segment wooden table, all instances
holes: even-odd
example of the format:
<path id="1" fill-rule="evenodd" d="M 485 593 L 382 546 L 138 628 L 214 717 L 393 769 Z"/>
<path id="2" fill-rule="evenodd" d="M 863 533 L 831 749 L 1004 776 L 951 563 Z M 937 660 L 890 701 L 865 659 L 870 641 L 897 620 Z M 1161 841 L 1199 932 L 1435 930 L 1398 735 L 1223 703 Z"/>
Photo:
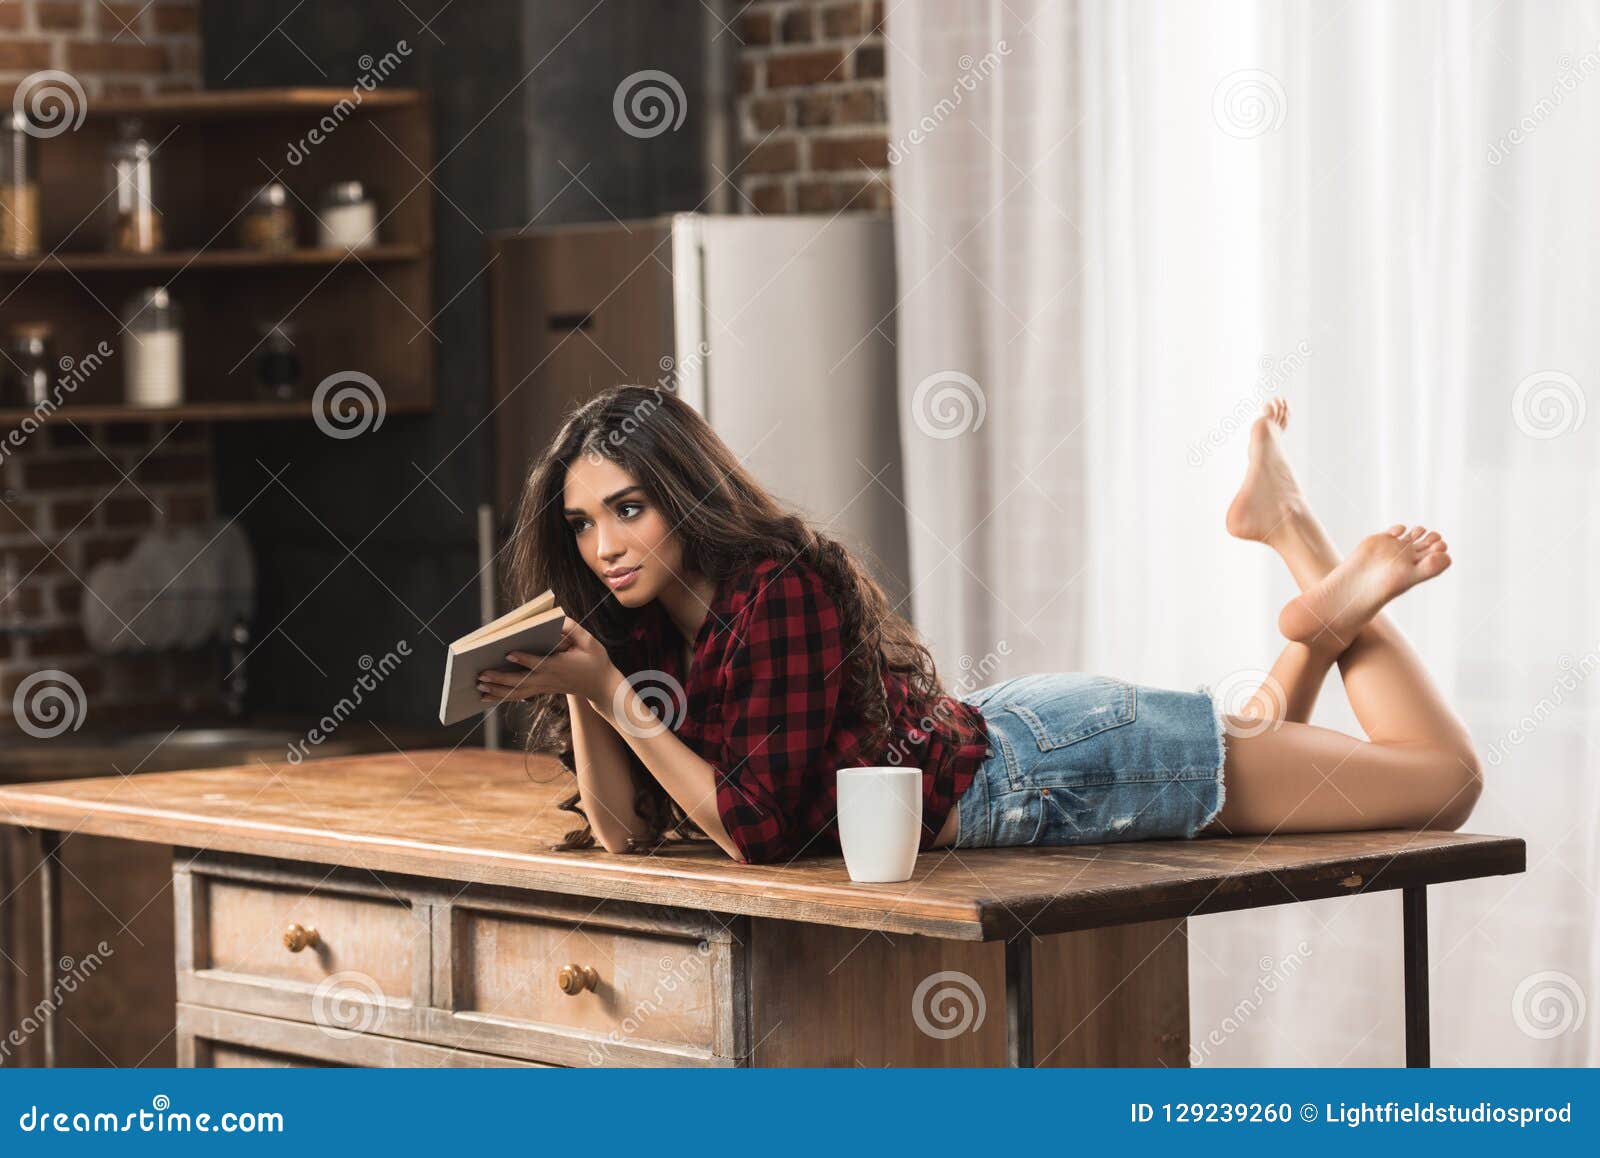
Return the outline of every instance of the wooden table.
<path id="1" fill-rule="evenodd" d="M 55 1063 L 64 1066 L 172 1066 L 176 1061 L 174 1034 L 176 1000 L 173 958 L 172 851 L 170 847 L 80 834 L 65 845 L 55 869 L 63 886 L 55 900 L 69 938 L 64 950 L 75 957 L 107 937 L 117 944 L 117 953 L 98 970 L 93 986 L 65 996 L 57 1011 L 64 1029 Z M 13 740 L 0 747 L 0 786 L 100 777 L 119 771 L 137 775 L 283 759 L 291 741 L 305 736 L 304 720 L 255 714 L 247 727 L 222 717 L 187 719 L 178 732 L 141 736 L 125 729 L 87 728 L 49 739 Z M 19 1044 L 6 1042 L 2 1032 L 25 1021 L 43 993 L 37 986 L 43 924 L 35 872 L 40 864 L 35 833 L 5 826 L 0 808 L 0 900 L 0 972 L 0 1066 L 38 1066 L 44 1062 L 42 1033 Z M 315 749 L 321 758 L 437 745 L 439 728 L 348 721 Z"/>
<path id="2" fill-rule="evenodd" d="M 577 818 L 556 808 L 573 783 L 551 758 L 463 748 L 0 787 L 0 819 L 36 832 L 43 861 L 45 986 L 51 985 L 63 931 L 52 921 L 60 841 L 81 833 L 175 846 L 179 1060 L 183 1064 L 1187 1065 L 1188 1061 L 1187 916 L 1402 888 L 1407 1065 L 1428 1065 L 1426 885 L 1525 870 L 1521 839 L 1430 831 L 1386 831 L 1002 850 L 937 850 L 922 854 L 910 882 L 854 884 L 839 857 L 809 858 L 787 866 L 737 865 L 709 843 L 648 856 L 548 851 Z"/>

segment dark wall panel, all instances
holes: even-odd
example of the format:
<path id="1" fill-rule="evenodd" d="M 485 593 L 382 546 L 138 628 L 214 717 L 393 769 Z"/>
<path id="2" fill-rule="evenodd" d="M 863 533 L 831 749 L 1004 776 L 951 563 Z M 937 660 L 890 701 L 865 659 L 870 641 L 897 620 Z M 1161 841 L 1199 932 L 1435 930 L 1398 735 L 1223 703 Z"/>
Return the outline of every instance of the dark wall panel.
<path id="1" fill-rule="evenodd" d="M 289 0 L 207 0 L 202 13 L 206 86 L 349 85 L 403 41 L 410 52 L 385 83 L 421 87 L 432 95 L 436 148 L 434 333 L 411 340 L 416 357 L 436 359 L 439 402 L 432 415 L 389 415 L 381 428 L 345 442 L 325 437 L 310 422 L 218 426 L 219 504 L 225 516 L 239 512 L 259 558 L 258 646 L 249 660 L 251 710 L 319 715 L 350 690 L 364 662 L 408 640 L 413 654 L 366 705 L 372 718 L 423 724 L 435 718 L 444 644 L 477 624 L 475 506 L 490 495 L 491 463 L 486 234 L 570 221 L 623 219 L 720 204 L 706 198 L 707 139 L 727 126 L 706 108 L 726 96 L 709 60 L 732 51 L 732 32 L 714 33 L 700 0 L 546 0 L 381 0 L 299 3 Z M 613 95 L 623 79 L 646 68 L 670 72 L 685 92 L 686 118 L 681 130 L 644 139 L 620 131 L 613 114 Z"/>

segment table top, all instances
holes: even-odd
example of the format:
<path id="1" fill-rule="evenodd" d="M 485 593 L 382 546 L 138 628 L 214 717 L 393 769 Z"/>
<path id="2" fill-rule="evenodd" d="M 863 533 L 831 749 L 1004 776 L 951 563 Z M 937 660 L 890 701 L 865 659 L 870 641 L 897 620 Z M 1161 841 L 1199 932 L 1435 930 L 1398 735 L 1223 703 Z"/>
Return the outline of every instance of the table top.
<path id="1" fill-rule="evenodd" d="M 1027 928 L 1038 935 L 1131 922 L 1195 915 L 1524 871 L 1526 852 L 1522 839 L 1435 831 L 1371 831 L 1003 849 L 936 849 L 920 853 L 911 881 L 879 884 L 852 883 L 839 855 L 809 857 L 784 865 L 740 865 L 708 841 L 679 846 L 648 855 L 549 849 L 581 820 L 556 806 L 574 790 L 574 779 L 551 757 L 467 748 L 413 750 L 325 759 L 0 786 L 0 823 L 425 877 L 966 940 L 997 940 Z"/>

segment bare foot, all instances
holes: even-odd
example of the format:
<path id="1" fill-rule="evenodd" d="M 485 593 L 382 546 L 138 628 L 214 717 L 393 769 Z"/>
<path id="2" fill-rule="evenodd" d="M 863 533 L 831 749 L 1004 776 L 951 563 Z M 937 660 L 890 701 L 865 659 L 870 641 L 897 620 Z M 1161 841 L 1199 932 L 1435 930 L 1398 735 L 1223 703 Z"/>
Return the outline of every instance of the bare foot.
<path id="1" fill-rule="evenodd" d="M 1402 523 L 1366 538 L 1323 579 L 1287 604 L 1280 614 L 1279 627 L 1285 637 L 1311 646 L 1347 648 L 1365 625 L 1391 600 L 1415 585 L 1440 574 L 1452 564 L 1445 542 L 1439 534 L 1419 526 L 1407 530 Z"/>
<path id="2" fill-rule="evenodd" d="M 1226 513 L 1226 527 L 1231 536 L 1265 543 L 1299 511 L 1305 509 L 1305 500 L 1278 440 L 1279 432 L 1287 427 L 1288 407 L 1283 399 L 1271 399 L 1264 405 L 1262 414 L 1252 426 L 1247 470 L 1242 484 Z"/>

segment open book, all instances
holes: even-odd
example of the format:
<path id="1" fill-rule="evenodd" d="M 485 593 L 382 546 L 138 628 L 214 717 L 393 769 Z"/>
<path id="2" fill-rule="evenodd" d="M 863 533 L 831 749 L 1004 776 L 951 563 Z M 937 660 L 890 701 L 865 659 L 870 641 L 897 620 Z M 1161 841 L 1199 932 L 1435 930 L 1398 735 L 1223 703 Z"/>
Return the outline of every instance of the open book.
<path id="1" fill-rule="evenodd" d="M 524 671 L 503 659 L 507 652 L 518 651 L 539 655 L 552 654 L 559 644 L 565 613 L 556 605 L 553 593 L 548 591 L 450 644 L 448 649 L 440 709 L 440 722 L 447 726 L 484 710 L 477 689 L 477 673 L 490 668 Z"/>

